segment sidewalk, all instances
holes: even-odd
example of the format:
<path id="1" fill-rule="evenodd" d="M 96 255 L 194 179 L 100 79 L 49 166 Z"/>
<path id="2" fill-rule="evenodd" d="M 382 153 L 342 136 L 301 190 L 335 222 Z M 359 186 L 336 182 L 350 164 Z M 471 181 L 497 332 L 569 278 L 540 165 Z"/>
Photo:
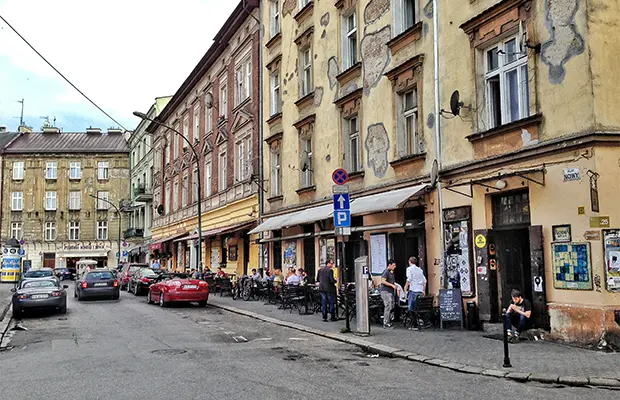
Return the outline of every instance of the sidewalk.
<path id="1" fill-rule="evenodd" d="M 485 338 L 483 332 L 452 330 L 439 330 L 409 331 L 399 326 L 393 330 L 385 330 L 377 324 L 371 324 L 371 336 L 363 338 L 353 334 L 340 335 L 340 330 L 345 327 L 344 321 L 326 323 L 321 321 L 321 314 L 299 315 L 297 310 L 279 310 L 275 305 L 265 305 L 263 301 L 246 301 L 212 295 L 209 299 L 209 305 L 225 308 L 230 311 L 243 313 L 256 318 L 263 317 L 276 319 L 279 323 L 297 329 L 306 327 L 315 333 L 319 331 L 331 334 L 337 340 L 349 338 L 362 344 L 367 343 L 389 347 L 400 353 L 412 353 L 423 356 L 412 359 L 435 365 L 449 363 L 472 367 L 464 369 L 450 368 L 464 372 L 479 373 L 502 377 L 508 374 L 508 378 L 519 380 L 533 380 L 541 382 L 557 382 L 576 385 L 620 386 L 620 354 L 598 352 L 555 343 L 540 341 L 528 341 L 510 346 L 510 357 L 513 368 L 503 368 L 503 341 Z M 355 330 L 355 319 L 351 324 L 351 329 Z M 610 378 L 609 382 L 601 378 Z M 442 362 L 431 362 L 435 359 Z"/>

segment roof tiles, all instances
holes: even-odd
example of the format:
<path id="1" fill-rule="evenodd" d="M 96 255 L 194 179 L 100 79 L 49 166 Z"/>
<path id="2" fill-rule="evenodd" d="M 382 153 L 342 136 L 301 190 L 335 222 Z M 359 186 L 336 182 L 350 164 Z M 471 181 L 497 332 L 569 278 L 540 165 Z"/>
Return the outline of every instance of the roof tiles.
<path id="1" fill-rule="evenodd" d="M 36 133 L 23 133 L 5 149 L 5 153 L 12 154 L 35 153 L 129 153 L 129 147 L 122 134 L 92 133 Z"/>

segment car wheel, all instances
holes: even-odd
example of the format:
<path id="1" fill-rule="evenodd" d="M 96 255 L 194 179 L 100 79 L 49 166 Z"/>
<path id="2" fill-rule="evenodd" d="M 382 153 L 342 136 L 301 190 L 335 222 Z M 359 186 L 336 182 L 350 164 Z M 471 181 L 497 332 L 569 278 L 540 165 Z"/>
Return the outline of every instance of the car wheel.
<path id="1" fill-rule="evenodd" d="M 126 288 L 127 292 L 131 292 L 131 288 L 130 283 L 129 281 L 126 286 Z"/>
<path id="2" fill-rule="evenodd" d="M 120 296 L 120 291 L 116 293 L 115 293 L 112 298 L 114 300 L 119 300 Z"/>
<path id="3" fill-rule="evenodd" d="M 150 289 L 147 293 L 147 304 L 152 304 L 153 302 L 151 296 L 151 292 Z"/>
<path id="4" fill-rule="evenodd" d="M 66 302 L 59 310 L 61 314 L 66 314 L 67 310 L 67 307 Z"/>
<path id="5" fill-rule="evenodd" d="M 160 292 L 159 302 L 159 306 L 161 307 L 165 307 L 166 305 L 164 297 L 164 293 L 162 292 Z"/>
<path id="6" fill-rule="evenodd" d="M 198 301 L 198 306 L 201 307 L 206 307 L 207 305 L 207 301 L 200 301 L 199 303 Z"/>
<path id="7" fill-rule="evenodd" d="M 134 288 L 134 294 L 135 296 L 139 296 L 141 293 L 141 289 L 139 285 L 137 283 Z"/>

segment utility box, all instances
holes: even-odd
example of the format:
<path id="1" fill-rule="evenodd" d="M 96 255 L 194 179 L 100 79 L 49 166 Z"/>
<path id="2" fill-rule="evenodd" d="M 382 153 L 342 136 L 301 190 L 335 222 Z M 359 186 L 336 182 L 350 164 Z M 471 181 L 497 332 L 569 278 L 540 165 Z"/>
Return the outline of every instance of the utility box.
<path id="1" fill-rule="evenodd" d="M 368 257 L 366 256 L 355 259 L 355 277 L 356 299 L 356 331 L 360 334 L 370 334 L 369 314 L 368 291 L 368 279 L 369 275 L 368 266 Z"/>

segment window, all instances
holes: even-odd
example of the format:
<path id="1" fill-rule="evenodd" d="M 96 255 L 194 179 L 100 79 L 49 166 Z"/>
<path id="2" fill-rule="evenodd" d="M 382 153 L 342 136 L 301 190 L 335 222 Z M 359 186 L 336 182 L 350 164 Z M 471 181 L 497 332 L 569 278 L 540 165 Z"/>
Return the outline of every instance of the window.
<path id="1" fill-rule="evenodd" d="M 171 190 L 170 182 L 167 182 L 165 188 L 163 199 L 164 207 L 165 214 L 168 215 L 170 212 L 171 199 L 170 198 L 170 188 Z"/>
<path id="2" fill-rule="evenodd" d="M 301 172 L 301 180 L 302 188 L 309 187 L 313 185 L 313 176 L 312 153 L 312 138 L 307 138 L 305 139 L 301 139 L 301 153 L 300 151 L 302 157 L 307 156 L 307 162 Z"/>
<path id="3" fill-rule="evenodd" d="M 418 133 L 418 115 L 417 90 L 412 90 L 407 92 L 406 92 L 400 96 L 401 106 L 400 124 L 401 138 L 402 136 L 400 156 L 406 156 L 423 152 Z"/>
<path id="4" fill-rule="evenodd" d="M 179 136 L 179 140 L 180 146 L 185 150 L 188 146 L 188 142 L 182 138 L 189 140 L 189 118 L 185 118 L 183 122 L 183 129 L 182 134 L 183 138 Z"/>
<path id="5" fill-rule="evenodd" d="M 271 196 L 274 197 L 281 195 L 281 170 L 280 149 L 270 151 L 271 158 L 270 162 L 271 166 Z"/>
<path id="6" fill-rule="evenodd" d="M 345 70 L 351 67 L 357 63 L 357 34 L 356 15 L 355 12 L 343 18 L 343 69 Z"/>
<path id="7" fill-rule="evenodd" d="M 98 191 L 97 194 L 97 210 L 108 210 L 110 206 L 108 202 L 109 202 L 109 192 L 107 191 Z"/>
<path id="8" fill-rule="evenodd" d="M 486 101 L 489 129 L 505 124 L 510 123 L 529 116 L 529 90 L 527 56 L 526 52 L 520 53 L 519 37 L 513 37 L 485 51 L 485 81 Z"/>
<path id="9" fill-rule="evenodd" d="M 69 240 L 80 240 L 80 222 L 78 221 L 70 221 L 69 226 Z"/>
<path id="10" fill-rule="evenodd" d="M 299 7 L 300 11 L 302 9 L 310 3 L 310 0 L 299 0 Z"/>
<path id="11" fill-rule="evenodd" d="M 206 110 L 206 117 L 205 115 L 206 123 L 206 132 L 208 133 L 212 132 L 213 128 L 213 107 L 207 107 Z"/>
<path id="12" fill-rule="evenodd" d="M 70 162 L 70 174 L 69 178 L 72 179 L 81 179 L 81 163 L 79 162 Z"/>
<path id="13" fill-rule="evenodd" d="M 270 0 L 270 37 L 273 37 L 280 33 L 280 0 Z"/>
<path id="14" fill-rule="evenodd" d="M 359 125 L 358 117 L 355 117 L 345 120 L 345 124 L 346 130 L 348 137 L 348 147 L 347 152 L 349 157 L 348 166 L 350 172 L 357 172 L 362 170 L 362 166 L 360 150 Z"/>
<path id="15" fill-rule="evenodd" d="M 199 200 L 198 182 L 199 182 L 198 177 L 198 170 L 194 169 L 192 177 L 192 189 L 193 187 L 192 194 L 192 202 L 195 202 Z"/>
<path id="16" fill-rule="evenodd" d="M 251 59 L 245 59 L 237 69 L 236 74 L 236 94 L 235 92 L 236 105 L 238 105 L 248 98 L 250 97 L 251 83 L 252 76 L 251 65 Z"/>
<path id="17" fill-rule="evenodd" d="M 227 187 L 227 154 L 225 150 L 220 150 L 218 162 L 218 188 L 220 192 L 225 191 Z"/>
<path id="18" fill-rule="evenodd" d="M 170 163 L 171 159 L 171 145 L 167 138 L 166 137 L 165 152 L 165 165 L 167 165 Z"/>
<path id="19" fill-rule="evenodd" d="M 394 31 L 395 35 L 399 35 L 414 26 L 419 20 L 417 4 L 419 0 L 394 0 Z"/>
<path id="20" fill-rule="evenodd" d="M 11 225 L 11 238 L 18 239 L 16 240 L 21 240 L 23 236 L 22 235 L 22 223 L 20 222 L 12 222 Z"/>
<path id="21" fill-rule="evenodd" d="M 109 162 L 98 162 L 98 179 L 101 180 L 108 180 L 109 178 Z"/>
<path id="22" fill-rule="evenodd" d="M 174 160 L 178 159 L 180 151 L 179 151 L 181 147 L 179 144 L 182 139 L 179 137 L 175 146 L 174 144 L 174 150 L 173 157 L 174 155 Z M 177 131 L 179 130 L 179 129 L 178 125 L 173 128 Z M 171 136 L 170 139 L 171 139 L 170 142 L 173 142 L 174 136 Z"/>
<path id="23" fill-rule="evenodd" d="M 274 72 L 270 77 L 270 94 L 271 92 L 270 100 L 270 115 L 275 115 L 281 111 L 280 88 L 280 81 L 279 72 Z"/>
<path id="24" fill-rule="evenodd" d="M 12 192 L 12 203 L 11 207 L 12 211 L 22 211 L 23 209 L 23 192 Z"/>
<path id="25" fill-rule="evenodd" d="M 189 180 L 188 176 L 184 176 L 182 182 L 182 207 L 184 207 L 188 205 L 189 185 L 188 178 Z"/>
<path id="26" fill-rule="evenodd" d="M 311 51 L 309 47 L 301 52 L 301 58 L 300 56 L 301 66 L 301 75 L 300 96 L 303 97 L 311 93 L 312 89 L 312 64 Z"/>
<path id="27" fill-rule="evenodd" d="M 197 106 L 194 110 L 194 123 L 193 138 L 194 142 L 200 140 L 200 110 Z"/>
<path id="28" fill-rule="evenodd" d="M 57 162 L 47 162 L 46 165 L 46 179 L 57 179 Z"/>
<path id="29" fill-rule="evenodd" d="M 97 240 L 107 240 L 108 238 L 108 221 L 98 221 L 97 224 Z"/>
<path id="30" fill-rule="evenodd" d="M 56 240 L 56 222 L 46 222 L 45 224 L 45 228 L 43 232 L 43 239 L 48 240 Z"/>
<path id="31" fill-rule="evenodd" d="M 205 196 L 209 198 L 212 194 L 212 165 L 211 161 L 208 161 L 205 166 Z"/>
<path id="32" fill-rule="evenodd" d="M 13 180 L 23 180 L 24 178 L 24 162 L 13 162 Z"/>
<path id="33" fill-rule="evenodd" d="M 51 211 L 55 211 L 57 208 L 57 193 L 54 191 L 47 191 L 45 195 L 45 210 Z"/>
<path id="34" fill-rule="evenodd" d="M 227 89 L 226 82 L 224 82 L 220 88 L 219 108 L 220 116 L 226 118 L 228 109 L 227 106 Z"/>
<path id="35" fill-rule="evenodd" d="M 251 158 L 251 141 L 249 135 L 242 138 L 236 142 L 235 169 L 236 169 L 235 174 L 237 181 L 240 182 L 245 180 L 249 178 Z"/>
<path id="36" fill-rule="evenodd" d="M 174 211 L 178 210 L 179 206 L 179 184 L 178 180 L 174 182 L 173 189 L 173 209 Z"/>
<path id="37" fill-rule="evenodd" d="M 69 193 L 69 210 L 80 210 L 81 208 L 81 192 L 79 191 L 72 191 L 70 192 Z"/>

